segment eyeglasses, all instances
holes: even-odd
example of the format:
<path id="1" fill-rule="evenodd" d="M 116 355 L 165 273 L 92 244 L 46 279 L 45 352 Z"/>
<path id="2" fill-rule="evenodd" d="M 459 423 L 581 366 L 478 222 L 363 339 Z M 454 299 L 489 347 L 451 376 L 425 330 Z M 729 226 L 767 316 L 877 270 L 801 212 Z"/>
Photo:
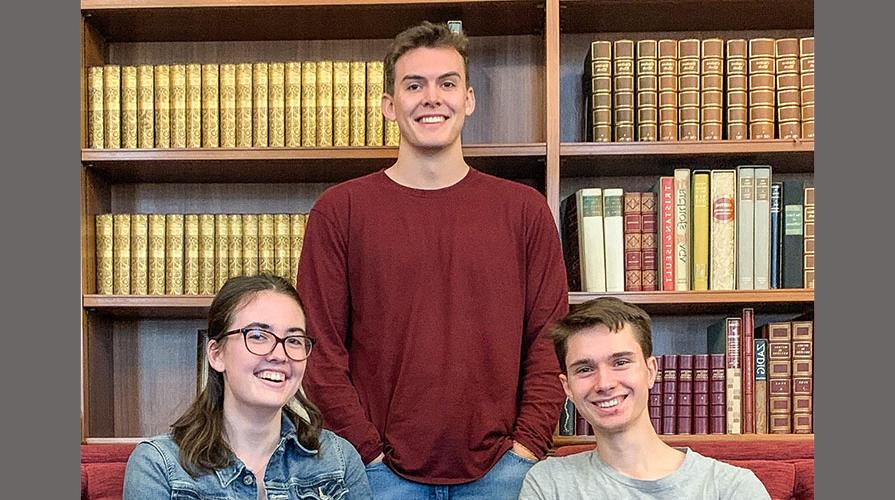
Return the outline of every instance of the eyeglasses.
<path id="1" fill-rule="evenodd" d="M 271 353 L 275 349 L 278 344 L 282 343 L 287 356 L 294 361 L 303 361 L 308 358 L 315 342 L 313 338 L 303 335 L 291 335 L 284 338 L 280 338 L 273 333 L 258 327 L 247 327 L 226 332 L 221 337 L 242 333 L 244 337 L 244 342 L 247 349 L 250 353 L 260 356 L 265 356 Z"/>

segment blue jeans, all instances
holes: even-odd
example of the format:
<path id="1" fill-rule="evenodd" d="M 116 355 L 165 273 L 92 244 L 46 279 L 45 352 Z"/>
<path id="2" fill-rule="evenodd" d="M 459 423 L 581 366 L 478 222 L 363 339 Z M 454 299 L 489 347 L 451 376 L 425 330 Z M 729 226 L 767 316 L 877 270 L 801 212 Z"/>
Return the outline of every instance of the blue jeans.
<path id="1" fill-rule="evenodd" d="M 388 466 L 381 462 L 366 466 L 366 470 L 374 500 L 517 500 L 526 473 L 537 462 L 518 456 L 509 449 L 486 475 L 474 482 L 452 485 L 429 485 L 408 480 L 394 473 Z"/>

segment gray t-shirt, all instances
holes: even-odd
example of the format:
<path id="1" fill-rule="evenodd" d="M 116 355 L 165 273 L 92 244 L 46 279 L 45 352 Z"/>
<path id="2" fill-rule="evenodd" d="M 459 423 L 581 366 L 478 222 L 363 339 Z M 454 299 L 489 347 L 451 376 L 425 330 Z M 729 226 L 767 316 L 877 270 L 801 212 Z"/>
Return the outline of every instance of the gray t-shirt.
<path id="1" fill-rule="evenodd" d="M 624 476 L 606 464 L 595 451 L 579 453 L 563 457 L 553 457 L 534 465 L 525 477 L 519 500 L 616 499 L 667 499 L 671 500 L 688 499 L 771 499 L 764 486 L 752 471 L 727 464 L 704 456 L 688 448 L 678 448 L 687 455 L 678 470 L 667 476 L 657 480 L 639 480 Z"/>

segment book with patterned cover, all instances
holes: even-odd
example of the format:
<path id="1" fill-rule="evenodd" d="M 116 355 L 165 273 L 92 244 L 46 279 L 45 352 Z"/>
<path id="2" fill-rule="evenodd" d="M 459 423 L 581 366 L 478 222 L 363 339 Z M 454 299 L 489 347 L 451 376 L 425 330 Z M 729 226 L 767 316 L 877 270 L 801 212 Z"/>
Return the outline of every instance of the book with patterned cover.
<path id="1" fill-rule="evenodd" d="M 674 178 L 670 176 L 662 176 L 654 189 L 657 193 L 658 203 L 657 211 L 658 215 L 658 239 L 657 243 L 659 259 L 658 266 L 661 276 L 661 285 L 660 290 L 670 291 L 674 289 Z"/>
<path id="2" fill-rule="evenodd" d="M 214 214 L 203 213 L 198 215 L 199 233 L 199 254 L 198 258 L 199 266 L 199 294 L 208 295 L 214 294 L 216 290 L 215 285 L 215 235 Z"/>
<path id="3" fill-rule="evenodd" d="M 186 74 L 186 66 L 181 64 L 170 65 L 170 86 L 169 97 L 170 101 L 169 105 L 170 115 L 170 139 L 172 148 L 186 148 L 186 142 L 187 131 L 186 120 L 187 97 Z"/>
<path id="4" fill-rule="evenodd" d="M 253 84 L 253 67 L 251 63 L 242 63 L 236 65 L 236 147 L 251 147 L 253 139 L 253 96 L 252 92 Z"/>
<path id="5" fill-rule="evenodd" d="M 792 321 L 792 346 L 791 350 L 792 362 L 792 432 L 799 434 L 813 432 L 812 418 L 813 414 L 813 361 L 814 325 L 813 321 Z"/>
<path id="6" fill-rule="evenodd" d="M 115 214 L 113 217 L 113 235 L 114 239 L 113 248 L 113 258 L 114 274 L 113 291 L 115 295 L 126 295 L 130 294 L 130 280 L 131 276 L 130 269 L 130 235 L 131 225 L 130 214 Z"/>
<path id="7" fill-rule="evenodd" d="M 121 66 L 121 144 L 122 148 L 138 148 L 138 89 L 137 66 Z"/>
<path id="8" fill-rule="evenodd" d="M 679 354 L 678 359 L 678 384 L 677 413 L 676 434 L 691 434 L 693 431 L 692 425 L 693 407 L 693 400 L 694 358 L 693 354 Z"/>
<path id="9" fill-rule="evenodd" d="M 275 242 L 276 240 L 274 214 L 259 214 L 259 241 L 258 245 L 259 251 L 259 273 L 275 273 Z"/>
<path id="10" fill-rule="evenodd" d="M 768 366 L 767 353 L 767 339 L 763 338 L 754 338 L 754 345 L 754 414 L 755 432 L 759 434 L 766 434 L 769 432 L 768 423 L 768 389 L 767 370 Z"/>
<path id="11" fill-rule="evenodd" d="M 726 79 L 726 140 L 744 140 L 748 138 L 748 82 L 747 65 L 748 47 L 745 39 L 727 40 Z"/>
<path id="12" fill-rule="evenodd" d="M 269 129 L 268 138 L 268 145 L 272 147 L 285 147 L 285 63 L 273 62 L 269 64 L 268 83 L 268 125 Z"/>
<path id="13" fill-rule="evenodd" d="M 675 434 L 677 431 L 677 418 L 678 370 L 677 370 L 679 354 L 665 354 L 663 364 L 664 363 L 662 381 L 663 385 L 662 392 L 663 396 L 662 407 L 662 434 Z"/>
<path id="14" fill-rule="evenodd" d="M 756 433 L 754 406 L 755 404 L 754 373 L 754 308 L 744 308 L 742 312 L 742 427 L 743 433 Z"/>
<path id="15" fill-rule="evenodd" d="M 774 125 L 775 95 L 775 40 L 771 38 L 757 38 L 749 40 L 749 54 L 748 58 L 749 68 L 748 74 L 749 82 L 749 139 L 773 139 L 775 135 Z"/>
<path id="16" fill-rule="evenodd" d="M 804 288 L 804 225 L 803 221 L 804 215 L 804 186 L 801 180 L 785 180 L 783 184 L 782 203 L 783 207 L 782 250 L 782 287 L 789 289 Z"/>
<path id="17" fill-rule="evenodd" d="M 228 214 L 214 214 L 215 228 L 215 290 L 218 291 L 229 278 L 229 219 Z"/>
<path id="18" fill-rule="evenodd" d="M 589 122 L 588 137 L 594 142 L 611 142 L 613 137 L 612 102 L 612 41 L 597 40 L 592 42 L 586 65 L 585 73 L 587 83 L 585 93 L 590 106 L 586 108 L 589 114 Z"/>
<path id="19" fill-rule="evenodd" d="M 332 142 L 334 146 L 341 147 L 348 146 L 350 141 L 350 118 L 349 114 L 350 102 L 350 67 L 348 61 L 334 61 L 332 64 L 332 123 L 333 135 Z"/>
<path id="20" fill-rule="evenodd" d="M 400 141 L 400 131 L 397 122 L 392 120 L 384 119 L 384 135 L 385 133 L 384 144 L 386 146 L 398 146 Z"/>
<path id="21" fill-rule="evenodd" d="M 624 243 L 623 220 L 623 190 L 619 188 L 602 189 L 603 199 L 604 246 L 606 269 L 606 291 L 613 292 L 624 292 Z"/>
<path id="22" fill-rule="evenodd" d="M 802 138 L 813 140 L 815 119 L 814 114 L 814 92 L 815 88 L 814 79 L 814 36 L 810 37 L 804 37 L 800 39 L 800 51 L 799 55 L 800 73 L 801 133 Z"/>
<path id="23" fill-rule="evenodd" d="M 616 40 L 613 44 L 613 116 L 614 132 L 613 137 L 615 142 L 630 142 L 634 140 L 635 131 L 634 114 L 635 83 L 634 75 L 635 55 L 634 42 L 630 40 Z"/>
<path id="24" fill-rule="evenodd" d="M 131 237 L 130 254 L 131 288 L 130 293 L 136 295 L 148 295 L 148 219 L 146 214 L 131 214 Z"/>
<path id="25" fill-rule="evenodd" d="M 770 250 L 771 246 L 770 213 L 771 166 L 754 166 L 754 219 L 753 224 L 754 228 L 753 239 L 753 284 L 755 290 L 766 290 L 770 288 Z"/>
<path id="26" fill-rule="evenodd" d="M 216 148 L 220 146 L 219 111 L 219 68 L 218 64 L 204 64 L 202 67 L 202 110 L 201 114 L 202 130 L 202 147 L 207 148 Z"/>
<path id="27" fill-rule="evenodd" d="M 186 147 L 191 148 L 198 148 L 202 146 L 202 70 L 200 64 L 187 64 L 186 70 Z"/>
<path id="28" fill-rule="evenodd" d="M 285 63 L 284 70 L 284 139 L 286 147 L 294 148 L 301 147 L 301 62 L 295 61 L 290 61 Z"/>
<path id="29" fill-rule="evenodd" d="M 243 233 L 242 235 L 243 225 L 241 214 L 228 214 L 228 273 L 229 277 L 244 276 L 243 263 Z"/>
<path id="30" fill-rule="evenodd" d="M 723 136 L 724 70 L 724 40 L 718 38 L 702 39 L 701 53 L 700 84 L 700 140 L 721 140 Z"/>
<path id="31" fill-rule="evenodd" d="M 679 140 L 695 141 L 700 139 L 700 40 L 696 39 L 679 40 L 678 49 L 678 106 Z"/>
<path id="32" fill-rule="evenodd" d="M 731 169 L 718 169 L 711 172 L 710 187 L 711 198 L 710 257 L 711 266 L 709 274 L 711 290 L 735 290 L 736 284 L 736 171 Z"/>
<path id="33" fill-rule="evenodd" d="M 303 245 L 303 242 L 308 215 L 309 214 L 295 213 L 290 215 L 290 267 L 291 273 L 289 277 L 294 287 L 297 286 L 297 271 Z"/>
<path id="34" fill-rule="evenodd" d="M 219 68 L 219 112 L 220 118 L 219 122 L 220 134 L 219 138 L 221 147 L 230 148 L 236 147 L 236 66 L 233 64 L 221 64 Z"/>
<path id="35" fill-rule="evenodd" d="M 154 143 L 156 148 L 169 148 L 171 144 L 170 98 L 170 65 L 156 65 L 154 71 L 154 126 L 155 134 Z"/>
<path id="36" fill-rule="evenodd" d="M 791 351 L 792 331 L 790 322 L 773 322 L 763 327 L 762 337 L 768 339 L 768 387 L 769 431 L 773 434 L 787 434 L 791 432 L 791 389 L 792 373 L 791 368 L 792 360 Z"/>
<path id="37" fill-rule="evenodd" d="M 165 269 L 166 295 L 182 295 L 184 290 L 184 214 L 166 214 L 165 219 L 165 230 L 166 250 Z"/>
<path id="38" fill-rule="evenodd" d="M 258 274 L 258 260 L 259 256 L 258 251 L 258 214 L 243 214 L 242 217 L 242 271 L 246 276 L 250 276 Z"/>
<path id="39" fill-rule="evenodd" d="M 641 40 L 637 42 L 636 71 L 636 81 L 637 141 L 658 141 L 658 77 L 657 44 L 656 40 Z"/>
<path id="40" fill-rule="evenodd" d="M 290 269 L 290 225 L 289 214 L 278 213 L 280 214 L 274 214 L 274 235 L 275 239 L 274 246 L 274 262 L 275 274 L 288 279 L 293 272 Z"/>
<path id="41" fill-rule="evenodd" d="M 726 355 L 723 353 L 709 353 L 710 364 L 709 407 L 709 434 L 725 434 L 727 430 L 726 421 Z"/>
<path id="42" fill-rule="evenodd" d="M 199 292 L 199 278 L 200 270 L 199 266 L 200 252 L 200 242 L 199 219 L 198 214 L 184 214 L 184 269 L 183 273 L 184 289 L 184 295 L 197 295 Z"/>
<path id="43" fill-rule="evenodd" d="M 678 41 L 671 39 L 658 40 L 658 105 L 659 139 L 663 141 L 676 141 L 678 137 L 678 91 L 677 69 L 678 63 Z"/>
<path id="44" fill-rule="evenodd" d="M 662 430 L 663 383 L 664 355 L 656 355 L 657 368 L 656 377 L 653 385 L 649 391 L 648 407 L 651 423 L 656 433 L 661 434 Z"/>
<path id="45" fill-rule="evenodd" d="M 656 291 L 658 286 L 657 274 L 658 268 L 658 237 L 657 232 L 658 228 L 657 209 L 658 200 L 655 192 L 643 192 L 641 195 L 641 205 L 642 211 L 641 216 L 642 242 L 641 240 L 642 252 L 641 262 L 642 270 L 641 278 L 642 284 L 643 291 Z"/>
<path id="46" fill-rule="evenodd" d="M 384 118 L 381 111 L 381 100 L 383 92 L 384 80 L 384 73 L 383 62 L 379 61 L 368 61 L 366 67 L 366 146 L 383 146 L 383 122 Z"/>
<path id="47" fill-rule="evenodd" d="M 709 290 L 709 248 L 710 208 L 709 196 L 710 188 L 710 170 L 695 170 L 692 174 L 692 246 L 691 250 L 692 258 L 692 290 Z"/>
<path id="48" fill-rule="evenodd" d="M 690 290 L 691 258 L 691 224 L 690 211 L 691 207 L 690 196 L 690 169 L 674 169 L 674 252 L 675 258 L 674 262 L 675 290 L 682 291 Z"/>
<path id="49" fill-rule="evenodd" d="M 814 187 L 806 187 L 804 193 L 804 218 L 803 222 L 804 226 L 804 261 L 803 265 L 804 287 L 808 289 L 815 289 L 815 216 Z"/>
<path id="50" fill-rule="evenodd" d="M 97 149 L 104 149 L 103 112 L 103 66 L 94 66 L 87 69 L 88 77 L 87 120 L 87 144 L 88 148 Z"/>
<path id="51" fill-rule="evenodd" d="M 155 140 L 154 121 L 154 70 L 152 65 L 139 65 L 137 72 L 137 85 L 138 89 L 137 104 L 138 136 L 138 147 L 143 148 L 153 148 Z"/>
<path id="52" fill-rule="evenodd" d="M 623 215 L 624 249 L 625 283 L 625 291 L 642 291 L 642 201 L 640 192 L 624 192 L 624 199 Z"/>
<path id="53" fill-rule="evenodd" d="M 736 260 L 736 288 L 743 290 L 754 290 L 754 222 L 755 178 L 753 166 L 738 166 L 737 171 L 736 230 L 737 253 Z"/>
<path id="54" fill-rule="evenodd" d="M 114 247 L 113 214 L 99 214 L 95 216 L 96 274 L 96 294 L 111 295 L 114 293 Z"/>
<path id="55" fill-rule="evenodd" d="M 743 374 L 742 365 L 742 319 L 738 317 L 729 317 L 712 325 L 708 328 L 708 353 L 713 354 L 723 354 L 725 358 L 725 382 L 726 434 L 742 434 L 742 378 Z"/>
<path id="56" fill-rule="evenodd" d="M 801 114 L 799 64 L 799 38 L 782 38 L 775 41 L 776 64 L 777 120 L 777 137 L 781 139 L 797 139 L 801 137 Z"/>
<path id="57" fill-rule="evenodd" d="M 301 90 L 301 145 L 304 147 L 313 147 L 317 145 L 317 63 L 313 61 L 302 61 Z"/>
<path id="58" fill-rule="evenodd" d="M 693 422 L 693 434 L 709 434 L 709 396 L 710 374 L 709 354 L 697 354 L 693 356 Z"/>
<path id="59" fill-rule="evenodd" d="M 165 215 L 161 214 L 148 214 L 148 291 L 149 295 L 164 295 L 166 284 L 165 270 L 166 260 L 166 222 Z"/>
<path id="60" fill-rule="evenodd" d="M 349 142 L 350 146 L 365 146 L 366 112 L 366 63 L 363 61 L 351 61 L 349 68 L 349 77 L 350 81 L 349 96 Z"/>
<path id="61" fill-rule="evenodd" d="M 317 64 L 317 77 L 316 81 L 317 89 L 316 95 L 317 101 L 317 106 L 316 110 L 317 116 L 317 134 L 316 138 L 317 146 L 333 147 L 333 100 L 334 96 L 333 91 L 333 61 L 319 61 Z"/>
<path id="62" fill-rule="evenodd" d="M 268 94 L 269 88 L 269 67 L 268 63 L 262 62 L 255 62 L 252 67 L 252 120 L 253 136 L 252 143 L 253 147 L 268 147 L 269 122 L 269 98 Z"/>
<path id="63" fill-rule="evenodd" d="M 103 115 L 104 147 L 107 149 L 120 148 L 121 144 L 121 70 L 119 65 L 105 65 L 103 69 Z"/>

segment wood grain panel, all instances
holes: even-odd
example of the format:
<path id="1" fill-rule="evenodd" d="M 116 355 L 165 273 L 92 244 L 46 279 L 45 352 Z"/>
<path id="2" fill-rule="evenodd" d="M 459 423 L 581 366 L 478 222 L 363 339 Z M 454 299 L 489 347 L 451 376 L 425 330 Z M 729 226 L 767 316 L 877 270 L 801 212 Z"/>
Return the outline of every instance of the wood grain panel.
<path id="1" fill-rule="evenodd" d="M 85 406 L 84 411 L 87 422 L 83 427 L 84 437 L 114 437 L 115 408 L 113 359 L 114 355 L 112 341 L 113 324 L 110 320 L 100 315 L 92 315 L 84 314 L 84 328 L 82 338 L 82 368 L 83 372 L 82 387 L 82 395 Z"/>

